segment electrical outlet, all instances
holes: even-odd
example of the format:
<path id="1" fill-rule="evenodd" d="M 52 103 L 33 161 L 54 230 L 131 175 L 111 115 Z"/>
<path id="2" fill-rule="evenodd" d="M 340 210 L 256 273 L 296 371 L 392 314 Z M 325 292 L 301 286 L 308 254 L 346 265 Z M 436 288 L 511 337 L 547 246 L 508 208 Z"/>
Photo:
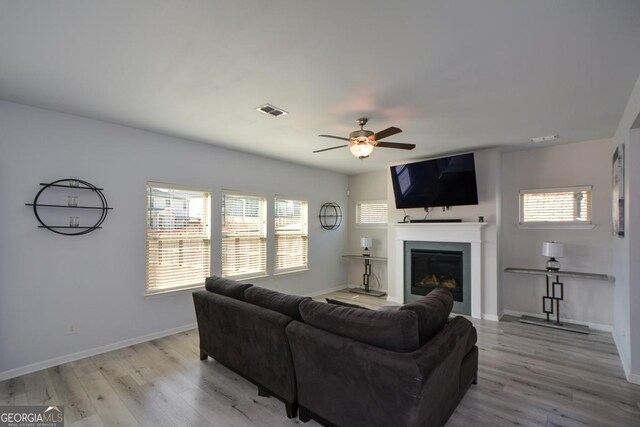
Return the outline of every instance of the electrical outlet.
<path id="1" fill-rule="evenodd" d="M 76 334 L 77 330 L 76 325 L 74 324 L 70 324 L 69 326 L 68 324 L 67 333 L 69 335 Z"/>

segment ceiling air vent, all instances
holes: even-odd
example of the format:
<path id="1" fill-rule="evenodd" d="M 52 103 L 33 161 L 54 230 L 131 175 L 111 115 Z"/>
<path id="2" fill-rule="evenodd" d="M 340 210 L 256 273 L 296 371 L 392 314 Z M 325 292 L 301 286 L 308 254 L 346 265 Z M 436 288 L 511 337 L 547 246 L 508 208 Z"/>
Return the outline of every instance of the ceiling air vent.
<path id="1" fill-rule="evenodd" d="M 281 109 L 270 104 L 265 104 L 255 109 L 258 111 L 271 115 L 275 117 L 288 114 L 289 113 Z"/>

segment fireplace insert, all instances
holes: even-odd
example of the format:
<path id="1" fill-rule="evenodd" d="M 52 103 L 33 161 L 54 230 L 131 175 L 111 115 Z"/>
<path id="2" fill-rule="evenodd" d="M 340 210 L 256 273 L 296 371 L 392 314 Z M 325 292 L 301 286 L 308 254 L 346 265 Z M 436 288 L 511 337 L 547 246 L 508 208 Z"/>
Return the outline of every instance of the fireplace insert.
<path id="1" fill-rule="evenodd" d="M 459 251 L 451 251 L 416 249 L 411 248 L 411 293 L 415 295 L 426 295 L 432 290 L 436 288 L 441 287 L 448 289 L 453 295 L 455 301 L 463 302 L 463 253 Z"/>

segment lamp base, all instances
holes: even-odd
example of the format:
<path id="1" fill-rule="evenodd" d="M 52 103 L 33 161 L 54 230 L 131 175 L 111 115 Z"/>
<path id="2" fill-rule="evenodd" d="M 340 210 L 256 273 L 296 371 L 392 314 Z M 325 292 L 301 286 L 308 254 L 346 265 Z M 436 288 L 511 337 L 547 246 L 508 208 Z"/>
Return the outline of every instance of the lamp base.
<path id="1" fill-rule="evenodd" d="M 547 271 L 554 272 L 559 271 L 560 269 L 560 263 L 553 257 L 552 257 L 547 261 L 546 266 Z"/>
<path id="2" fill-rule="evenodd" d="M 386 293 L 381 291 L 371 290 L 368 291 L 364 289 L 360 288 L 351 288 L 350 287 L 349 292 L 354 293 L 378 297 L 386 296 L 387 294 Z"/>

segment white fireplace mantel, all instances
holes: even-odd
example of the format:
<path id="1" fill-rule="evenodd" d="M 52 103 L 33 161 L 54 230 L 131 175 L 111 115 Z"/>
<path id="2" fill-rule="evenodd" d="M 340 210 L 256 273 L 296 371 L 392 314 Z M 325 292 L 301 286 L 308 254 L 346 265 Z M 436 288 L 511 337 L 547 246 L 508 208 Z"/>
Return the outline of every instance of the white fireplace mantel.
<path id="1" fill-rule="evenodd" d="M 487 223 L 462 222 L 464 223 L 407 223 L 389 224 L 388 229 L 388 300 L 400 304 L 404 303 L 404 247 L 406 241 L 471 243 L 471 317 L 476 318 L 482 318 L 482 228 Z"/>

